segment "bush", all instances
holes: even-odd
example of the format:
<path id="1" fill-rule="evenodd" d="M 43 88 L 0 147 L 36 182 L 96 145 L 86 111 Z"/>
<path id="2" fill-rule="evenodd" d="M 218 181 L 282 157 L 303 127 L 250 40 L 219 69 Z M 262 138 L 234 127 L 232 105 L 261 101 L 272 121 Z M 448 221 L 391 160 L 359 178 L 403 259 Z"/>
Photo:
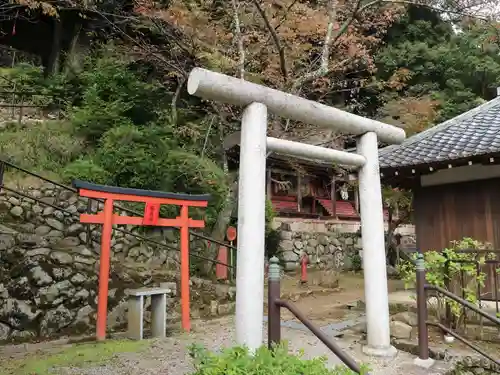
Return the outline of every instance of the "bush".
<path id="1" fill-rule="evenodd" d="M 196 194 L 211 194 L 209 208 L 201 210 L 206 218 L 207 227 L 211 226 L 216 217 L 219 208 L 228 187 L 223 171 L 212 161 L 180 148 L 168 128 L 150 127 L 139 128 L 133 125 L 125 125 L 110 129 L 105 133 L 94 156 L 80 159 L 67 166 L 64 171 L 66 181 L 77 178 L 98 183 L 106 183 L 112 185 L 135 188 Z M 165 207 L 161 209 L 163 215 L 170 216 L 176 213 L 175 209 L 171 211 Z M 194 208 L 190 214 L 196 216 L 198 211 Z"/>
<path id="2" fill-rule="evenodd" d="M 424 253 L 424 261 L 426 272 L 426 280 L 428 284 L 444 288 L 457 295 L 461 295 L 471 304 L 477 305 L 478 301 L 477 290 L 478 286 L 484 289 L 486 274 L 481 268 L 487 260 L 495 258 L 494 254 L 484 251 L 492 248 L 488 245 L 467 237 L 459 241 L 452 241 L 449 247 L 439 251 L 428 251 Z M 435 309 L 439 320 L 445 322 L 446 306 L 450 308 L 452 315 L 452 326 L 459 327 L 464 321 L 465 317 L 463 307 L 456 302 L 438 293 Z M 400 263 L 398 270 L 405 283 L 405 288 L 413 288 L 416 284 L 416 270 L 414 262 L 418 255 L 413 253 L 413 260 Z M 464 253 L 459 251 L 467 249 L 479 250 L 483 252 Z M 480 264 L 480 270 L 477 269 L 476 261 Z"/>
<path id="3" fill-rule="evenodd" d="M 172 120 L 171 105 L 174 86 L 169 87 L 170 80 L 158 79 L 140 64 L 134 64 L 127 56 L 123 57 L 113 46 L 103 46 L 86 59 L 81 70 L 67 74 L 60 74 L 44 79 L 41 69 L 28 65 L 8 70 L 10 79 L 7 83 L 21 89 L 37 91 L 48 95 L 44 104 L 56 104 L 67 109 L 67 114 L 70 121 L 59 128 L 60 124 L 43 125 L 48 128 L 4 132 L 0 144 L 0 150 L 13 161 L 28 169 L 36 169 L 45 173 L 49 170 L 61 173 L 66 183 L 76 178 L 97 183 L 144 189 L 199 194 L 209 193 L 212 199 L 206 210 L 189 210 L 192 216 L 205 215 L 207 227 L 211 227 L 228 189 L 227 177 L 217 163 L 219 159 L 219 148 L 208 144 L 213 118 L 195 107 L 187 109 L 183 100 L 179 98 L 175 124 Z M 162 207 L 162 215 L 168 216 L 177 214 L 175 207 Z M 200 156 L 202 148 L 205 157 Z"/>
<path id="4" fill-rule="evenodd" d="M 196 371 L 191 375 L 225 375 L 234 374 L 257 375 L 297 375 L 301 374 L 314 375 L 350 375 L 356 373 L 344 366 L 339 366 L 330 370 L 326 365 L 326 358 L 322 357 L 307 360 L 295 355 L 289 354 L 286 344 L 282 344 L 273 350 L 269 350 L 265 347 L 259 348 L 254 355 L 250 355 L 249 351 L 245 348 L 241 347 L 228 348 L 217 354 L 209 352 L 202 347 L 194 345 L 190 348 L 190 355 L 194 359 Z M 362 370 L 362 374 L 367 374 L 367 368 Z"/>
<path id="5" fill-rule="evenodd" d="M 362 268 L 362 259 L 359 253 L 357 252 L 350 254 L 351 259 L 352 269 L 352 270 L 358 272 L 356 271 L 360 271 Z"/>
<path id="6" fill-rule="evenodd" d="M 37 172 L 50 171 L 57 173 L 68 163 L 80 156 L 84 148 L 83 141 L 74 135 L 69 124 L 62 122 L 44 122 L 31 125 L 28 127 L 19 127 L 15 125 L 6 130 L 2 131 L 2 135 L 0 138 L 0 153 L 9 161 L 19 166 Z"/>
<path id="7" fill-rule="evenodd" d="M 87 59 L 84 69 L 79 77 L 83 89 L 81 95 L 81 103 L 71 110 L 71 118 L 77 130 L 91 142 L 96 143 L 106 131 L 116 126 L 133 124 L 143 126 L 155 120 L 161 110 L 160 106 L 164 105 L 166 93 L 164 88 L 155 83 L 148 83 L 140 73 L 131 69 L 128 62 L 121 59 L 106 50 L 101 58 Z"/>
<path id="8" fill-rule="evenodd" d="M 108 184 L 110 180 L 110 173 L 97 164 L 91 159 L 78 159 L 65 167 L 62 173 L 63 181 L 68 184 L 74 179 L 78 179 L 99 184 Z"/>
<path id="9" fill-rule="evenodd" d="M 11 91 L 15 88 L 15 91 L 41 91 L 44 86 L 42 67 L 38 67 L 25 63 L 21 63 L 12 68 L 7 69 L 5 68 L 0 69 L 0 76 L 6 79 L 0 79 L 0 88 Z"/>
<path id="10" fill-rule="evenodd" d="M 281 233 L 279 230 L 271 229 L 268 231 L 266 231 L 265 238 L 265 258 L 269 259 L 275 256 L 281 259 L 281 254 L 279 245 L 281 241 Z"/>
<path id="11" fill-rule="evenodd" d="M 30 102 L 31 104 L 61 109 L 76 102 L 81 99 L 82 87 L 82 83 L 77 75 L 70 77 L 63 74 L 59 74 L 45 79 L 42 68 L 28 64 L 22 63 L 13 68 L 5 69 L 0 69 L 0 77 L 6 78 L 4 80 L 0 79 L 0 87 L 3 91 L 30 92 L 35 92 L 35 95 L 24 95 L 24 102 Z M 20 97 L 16 96 L 19 102 Z"/>
<path id="12" fill-rule="evenodd" d="M 102 169 L 109 172 L 111 177 L 110 184 L 126 187 L 169 191 L 168 168 L 164 163 L 168 153 L 176 144 L 162 137 L 159 129 L 146 128 L 142 129 L 131 125 L 124 125 L 109 130 L 103 137 L 97 150 L 94 160 Z"/>

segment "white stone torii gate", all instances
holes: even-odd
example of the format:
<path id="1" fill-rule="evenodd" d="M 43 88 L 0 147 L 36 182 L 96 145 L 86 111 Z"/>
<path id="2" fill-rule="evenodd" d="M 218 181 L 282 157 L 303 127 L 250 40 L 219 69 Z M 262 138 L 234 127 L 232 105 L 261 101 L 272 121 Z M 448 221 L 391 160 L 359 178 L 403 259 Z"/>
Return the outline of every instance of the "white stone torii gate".
<path id="1" fill-rule="evenodd" d="M 296 156 L 328 161 L 358 168 L 366 310 L 367 322 L 367 345 L 363 349 L 366 354 L 378 356 L 391 356 L 397 352 L 390 344 L 389 311 L 384 236 L 383 210 L 378 157 L 378 140 L 394 144 L 401 143 L 405 138 L 404 130 L 293 95 L 222 74 L 199 68 L 191 70 L 188 81 L 188 92 L 192 95 L 224 103 L 245 107 L 241 126 L 238 217 L 238 227 L 239 237 L 237 249 L 236 298 L 236 342 L 254 350 L 262 345 L 263 335 L 264 269 L 266 165 L 266 151 L 270 151 Z M 267 137 L 267 110 L 283 117 L 359 136 L 356 154 L 290 141 Z"/>

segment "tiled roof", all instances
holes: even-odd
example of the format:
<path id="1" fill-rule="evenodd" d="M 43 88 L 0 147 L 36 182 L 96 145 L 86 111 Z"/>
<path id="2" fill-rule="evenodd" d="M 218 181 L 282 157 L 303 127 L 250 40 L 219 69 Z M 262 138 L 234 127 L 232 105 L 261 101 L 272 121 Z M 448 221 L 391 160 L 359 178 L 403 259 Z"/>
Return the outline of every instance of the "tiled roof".
<path id="1" fill-rule="evenodd" d="M 385 168 L 409 166 L 454 160 L 468 157 L 500 152 L 500 96 L 463 114 L 435 126 L 425 131 L 410 137 L 401 144 L 386 147 L 379 150 L 379 161 L 381 169 Z"/>

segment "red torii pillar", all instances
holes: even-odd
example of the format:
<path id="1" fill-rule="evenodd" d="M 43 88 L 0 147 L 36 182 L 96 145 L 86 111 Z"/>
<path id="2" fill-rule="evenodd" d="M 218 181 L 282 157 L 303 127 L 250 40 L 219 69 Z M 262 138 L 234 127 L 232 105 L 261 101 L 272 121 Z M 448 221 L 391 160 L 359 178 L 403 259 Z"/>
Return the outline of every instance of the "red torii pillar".
<path id="1" fill-rule="evenodd" d="M 108 289 L 110 265 L 110 247 L 113 225 L 142 225 L 172 227 L 180 227 L 181 267 L 181 298 L 182 326 L 185 331 L 190 331 L 189 280 L 189 228 L 204 228 L 204 220 L 197 220 L 189 218 L 188 207 L 207 207 L 210 195 L 196 195 L 182 194 L 100 185 L 90 183 L 74 179 L 73 186 L 78 190 L 79 196 L 104 200 L 104 210 L 96 214 L 80 214 L 80 222 L 90 224 L 102 224 L 98 300 L 96 336 L 98 341 L 104 340 L 106 336 Z M 141 202 L 145 203 L 144 217 L 121 216 L 113 213 L 115 201 L 122 201 Z M 180 216 L 172 219 L 159 218 L 161 204 L 172 204 L 180 206 Z"/>

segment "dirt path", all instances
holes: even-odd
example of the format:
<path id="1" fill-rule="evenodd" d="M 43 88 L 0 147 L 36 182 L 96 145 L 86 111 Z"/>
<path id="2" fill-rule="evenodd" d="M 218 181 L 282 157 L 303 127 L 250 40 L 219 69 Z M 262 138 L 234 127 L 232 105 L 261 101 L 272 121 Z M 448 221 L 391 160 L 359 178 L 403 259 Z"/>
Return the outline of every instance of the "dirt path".
<path id="1" fill-rule="evenodd" d="M 143 341 L 148 346 L 139 350 L 126 353 L 116 353 L 103 363 L 97 365 L 87 364 L 83 366 L 76 366 L 68 363 L 57 365 L 57 362 L 52 362 L 55 368 L 40 374 L 69 375 L 141 375 L 145 373 L 152 375 L 187 375 L 194 371 L 187 348 L 191 343 L 204 344 L 210 351 L 234 345 L 234 318 L 228 317 L 208 322 L 198 322 L 191 334 L 178 334 L 162 340 Z M 430 373 L 414 367 L 412 363 L 414 356 L 400 351 L 395 359 L 380 359 L 368 358 L 361 353 L 360 344 L 353 338 L 346 337 L 341 340 L 336 340 L 337 344 L 361 363 L 369 364 L 372 375 L 398 375 L 406 373 L 414 375 L 435 374 L 444 373 L 435 369 Z M 283 339 L 288 340 L 292 351 L 304 350 L 306 359 L 325 355 L 329 366 L 339 365 L 340 361 L 315 337 L 310 333 L 297 330 L 284 328 L 282 331 Z M 20 370 L 16 372 L 2 373 L 0 369 L 0 374 L 17 375 L 26 374 Z M 5 361 L 1 368 L 9 368 Z M 33 355 L 33 353 L 26 353 L 27 358 Z M 43 354 L 39 351 L 37 355 L 43 358 Z M 78 348 L 73 348 L 73 352 L 78 352 Z M 264 330 L 264 342 L 267 337 Z M 63 354 L 59 358 L 66 358 Z M 95 347 L 98 352 L 99 347 Z"/>
<path id="2" fill-rule="evenodd" d="M 342 273 L 339 277 L 339 283 L 338 288 L 324 288 L 317 285 L 302 285 L 298 282 L 300 275 L 292 275 L 285 277 L 282 281 L 282 290 L 283 298 L 289 299 L 316 324 L 322 326 L 341 321 L 354 319 L 363 314 L 363 310 L 351 310 L 345 307 L 350 304 L 354 305 L 358 301 L 364 301 L 364 280 L 362 274 Z M 389 293 L 404 289 L 404 283 L 400 280 L 394 280 L 390 279 L 388 283 Z M 320 278 L 321 271 L 311 271 L 308 275 L 313 284 L 316 280 Z M 282 311 L 282 320 L 292 320 L 293 316 L 286 311 Z"/>

